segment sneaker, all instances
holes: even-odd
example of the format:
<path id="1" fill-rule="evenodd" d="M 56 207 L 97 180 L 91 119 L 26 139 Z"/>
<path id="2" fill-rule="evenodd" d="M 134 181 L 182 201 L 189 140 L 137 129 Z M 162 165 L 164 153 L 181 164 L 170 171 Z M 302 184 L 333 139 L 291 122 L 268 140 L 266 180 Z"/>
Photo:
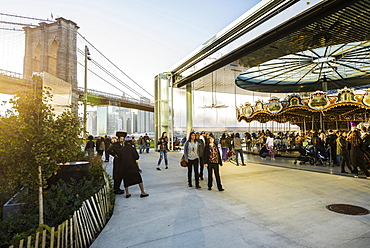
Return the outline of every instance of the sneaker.
<path id="1" fill-rule="evenodd" d="M 200 189 L 201 187 L 202 186 L 198 185 L 197 184 L 196 189 Z"/>
<path id="2" fill-rule="evenodd" d="M 161 171 L 161 168 L 159 167 L 157 167 L 156 170 Z"/>
<path id="3" fill-rule="evenodd" d="M 168 166 L 166 166 L 165 169 L 168 169 Z"/>

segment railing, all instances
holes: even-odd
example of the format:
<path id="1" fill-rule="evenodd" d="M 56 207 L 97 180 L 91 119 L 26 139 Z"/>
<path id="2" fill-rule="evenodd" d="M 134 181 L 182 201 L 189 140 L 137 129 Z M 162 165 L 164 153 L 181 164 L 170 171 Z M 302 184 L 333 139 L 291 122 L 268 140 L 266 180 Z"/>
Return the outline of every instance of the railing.
<path id="1" fill-rule="evenodd" d="M 104 227 L 109 217 L 109 212 L 111 208 L 111 204 L 109 198 L 110 184 L 105 174 L 105 179 L 106 183 L 101 190 L 89 199 L 85 200 L 80 208 L 74 212 L 73 216 L 68 220 L 65 221 L 56 228 L 54 227 L 45 229 L 41 232 L 37 232 L 34 239 L 32 235 L 28 236 L 27 240 L 24 239 L 20 240 L 18 248 L 28 247 L 29 248 L 47 247 L 54 248 L 64 248 L 69 247 L 82 248 L 89 247 L 97 235 Z M 14 248 L 18 246 L 12 245 L 8 248 Z"/>
<path id="2" fill-rule="evenodd" d="M 6 70 L 2 69 L 0 69 L 0 74 L 10 77 L 19 79 L 23 79 L 28 81 L 32 81 L 32 77 L 23 75 L 23 74 L 16 72 Z"/>
<path id="3" fill-rule="evenodd" d="M 118 100 L 122 102 L 125 102 L 133 104 L 138 104 L 150 107 L 153 107 L 153 103 L 148 99 L 142 100 L 144 99 L 138 100 L 136 99 L 109 93 L 104 92 L 96 90 L 90 89 L 89 89 L 86 91 L 90 94 L 96 95 L 97 96 L 102 97 L 108 100 L 116 101 Z M 78 90 L 81 95 L 83 94 L 84 90 L 82 87 L 79 87 Z"/>

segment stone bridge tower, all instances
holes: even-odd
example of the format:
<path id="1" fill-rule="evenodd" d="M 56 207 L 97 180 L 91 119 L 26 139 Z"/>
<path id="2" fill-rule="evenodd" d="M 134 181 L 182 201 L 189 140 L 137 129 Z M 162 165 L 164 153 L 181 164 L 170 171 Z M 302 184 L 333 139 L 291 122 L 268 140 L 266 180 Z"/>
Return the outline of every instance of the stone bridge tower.
<path id="1" fill-rule="evenodd" d="M 35 72 L 46 72 L 71 84 L 73 92 L 76 92 L 77 86 L 77 56 L 76 52 L 77 40 L 77 32 L 78 28 L 77 24 L 69 20 L 62 18 L 56 18 L 55 22 L 49 24 L 44 22 L 40 23 L 38 27 L 25 27 L 25 45 L 24 68 L 23 74 L 26 76 L 31 76 Z M 77 103 L 77 96 L 73 94 L 72 99 L 72 103 Z"/>

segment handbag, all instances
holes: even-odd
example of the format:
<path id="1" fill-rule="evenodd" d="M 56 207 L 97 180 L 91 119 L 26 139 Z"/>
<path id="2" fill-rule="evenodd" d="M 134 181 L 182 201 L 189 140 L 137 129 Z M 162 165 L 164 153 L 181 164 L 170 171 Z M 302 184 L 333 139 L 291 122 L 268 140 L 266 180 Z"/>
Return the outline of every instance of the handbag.
<path id="1" fill-rule="evenodd" d="M 183 154 L 180 161 L 180 165 L 183 167 L 187 167 L 188 166 L 186 160 L 185 162 L 185 158 Z"/>

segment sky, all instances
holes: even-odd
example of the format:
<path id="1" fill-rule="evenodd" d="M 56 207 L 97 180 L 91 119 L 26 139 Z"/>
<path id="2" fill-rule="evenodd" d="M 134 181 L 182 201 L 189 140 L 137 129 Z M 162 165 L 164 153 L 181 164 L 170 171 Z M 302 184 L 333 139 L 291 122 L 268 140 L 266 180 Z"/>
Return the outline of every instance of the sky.
<path id="1" fill-rule="evenodd" d="M 33 0 L 15 0 L 9 1 L 1 0 L 1 13 L 14 14 L 22 16 L 50 19 L 52 14 L 54 18 L 61 17 L 74 21 L 80 27 L 79 32 L 101 52 L 136 82 L 153 94 L 154 90 L 154 76 L 160 73 L 168 71 L 171 67 L 233 21 L 259 2 L 259 0 L 121 0 Z"/>

